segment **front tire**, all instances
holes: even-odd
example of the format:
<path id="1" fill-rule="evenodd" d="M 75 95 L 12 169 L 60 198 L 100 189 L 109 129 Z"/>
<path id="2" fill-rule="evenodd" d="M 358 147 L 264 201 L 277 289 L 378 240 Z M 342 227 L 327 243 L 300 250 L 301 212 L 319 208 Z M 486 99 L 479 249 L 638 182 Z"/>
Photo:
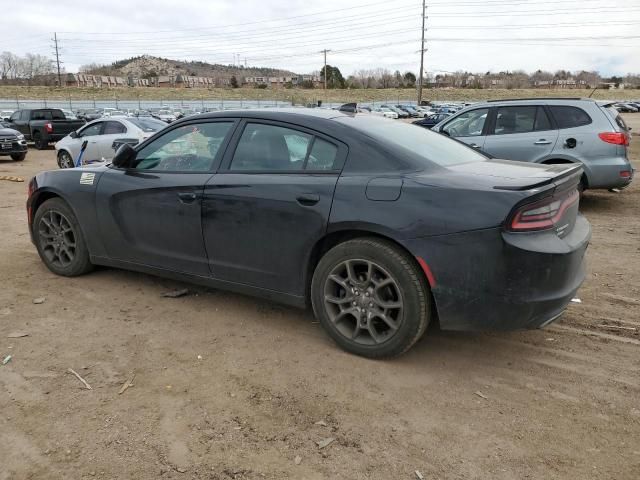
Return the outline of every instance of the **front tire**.
<path id="1" fill-rule="evenodd" d="M 34 238 L 39 255 L 49 270 L 59 275 L 71 277 L 81 275 L 90 271 L 93 267 L 90 261 L 89 253 L 80 226 L 73 212 L 67 204 L 60 198 L 52 198 L 43 203 L 36 212 L 32 226 Z"/>
<path id="2" fill-rule="evenodd" d="M 11 155 L 12 160 L 17 161 L 23 161 L 26 157 L 26 152 L 22 152 L 24 153 L 12 154 Z"/>
<path id="3" fill-rule="evenodd" d="M 375 238 L 358 238 L 337 245 L 324 255 L 315 269 L 311 287 L 311 299 L 314 312 L 321 325 L 338 345 L 348 352 L 371 358 L 393 357 L 404 353 L 422 337 L 430 320 L 430 294 L 421 271 L 412 257 L 391 242 Z"/>
<path id="4" fill-rule="evenodd" d="M 69 168 L 73 168 L 75 165 L 70 153 L 65 150 L 60 150 L 58 153 L 57 157 L 57 161 L 59 168 L 64 169 Z"/>

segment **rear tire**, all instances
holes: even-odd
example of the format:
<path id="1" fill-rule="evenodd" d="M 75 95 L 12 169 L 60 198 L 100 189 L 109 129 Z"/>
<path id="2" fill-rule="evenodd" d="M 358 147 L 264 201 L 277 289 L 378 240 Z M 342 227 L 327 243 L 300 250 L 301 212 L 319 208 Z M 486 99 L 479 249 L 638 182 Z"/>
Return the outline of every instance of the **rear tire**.
<path id="1" fill-rule="evenodd" d="M 386 240 L 365 237 L 344 242 L 332 248 L 321 259 L 314 272 L 311 288 L 311 300 L 315 315 L 323 327 L 336 343 L 346 351 L 369 358 L 381 358 L 397 356 L 407 351 L 422 337 L 429 323 L 431 308 L 431 296 L 423 275 L 413 258 L 394 244 Z"/>
<path id="2" fill-rule="evenodd" d="M 24 153 L 15 154 L 11 154 L 11 156 L 12 160 L 17 161 L 23 161 L 26 157 L 26 152 L 22 152 Z"/>
<path id="3" fill-rule="evenodd" d="M 59 275 L 71 277 L 81 275 L 90 271 L 94 267 L 91 263 L 88 250 L 79 224 L 71 208 L 61 198 L 52 198 L 44 202 L 37 210 L 34 219 L 32 228 L 35 242 L 39 255 L 49 270 Z"/>
<path id="4" fill-rule="evenodd" d="M 36 149 L 41 150 L 46 149 L 48 146 L 48 142 L 46 142 L 43 138 L 41 133 L 40 132 L 36 132 L 33 134 L 34 146 Z"/>
<path id="5" fill-rule="evenodd" d="M 75 166 L 72 158 L 70 154 L 70 153 L 65 150 L 60 150 L 58 153 L 57 157 L 57 161 L 59 168 L 64 169 L 68 168 L 72 168 Z"/>

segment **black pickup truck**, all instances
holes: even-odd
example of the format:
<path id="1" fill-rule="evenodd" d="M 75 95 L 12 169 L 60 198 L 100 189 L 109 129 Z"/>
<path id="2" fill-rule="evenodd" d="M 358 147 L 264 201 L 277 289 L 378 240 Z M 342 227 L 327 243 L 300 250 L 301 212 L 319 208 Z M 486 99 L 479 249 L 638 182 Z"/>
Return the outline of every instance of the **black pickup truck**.
<path id="1" fill-rule="evenodd" d="M 76 130 L 83 126 L 85 122 L 82 120 L 68 120 L 60 109 L 55 109 L 45 108 L 43 109 L 23 109 L 15 111 L 11 116 L 8 121 L 12 128 L 22 133 L 27 141 L 33 141 L 35 148 L 40 149 L 46 148 L 50 142 L 55 142 L 63 138 L 71 132 Z"/>

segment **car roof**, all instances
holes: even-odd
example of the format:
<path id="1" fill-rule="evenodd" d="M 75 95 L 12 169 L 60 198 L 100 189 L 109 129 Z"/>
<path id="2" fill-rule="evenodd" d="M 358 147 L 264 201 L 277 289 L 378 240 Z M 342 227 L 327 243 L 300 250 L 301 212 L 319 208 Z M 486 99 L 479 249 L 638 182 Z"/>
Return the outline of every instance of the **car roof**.
<path id="1" fill-rule="evenodd" d="M 227 117 L 231 116 L 272 119 L 276 120 L 280 117 L 283 120 L 287 119 L 291 120 L 295 118 L 322 119 L 332 119 L 347 116 L 358 115 L 353 113 L 336 110 L 320 108 L 290 108 L 236 109 L 203 113 L 189 117 L 190 120 L 197 119 Z"/>

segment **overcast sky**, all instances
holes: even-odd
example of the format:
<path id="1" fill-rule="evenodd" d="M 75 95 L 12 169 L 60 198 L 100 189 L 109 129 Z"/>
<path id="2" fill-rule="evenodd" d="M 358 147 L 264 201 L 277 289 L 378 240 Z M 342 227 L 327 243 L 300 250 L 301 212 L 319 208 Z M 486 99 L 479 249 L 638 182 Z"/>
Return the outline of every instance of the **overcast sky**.
<path id="1" fill-rule="evenodd" d="M 237 63 L 280 68 L 305 73 L 320 69 L 323 61 L 321 49 L 330 49 L 328 63 L 338 66 L 345 76 L 357 70 L 379 67 L 418 73 L 422 0 L 326 0 L 317 3 L 306 0 L 82 0 L 32 0 L 15 2 L 3 9 L 3 32 L 2 49 L 19 54 L 30 52 L 52 56 L 54 31 L 58 32 L 66 71 L 75 72 L 81 64 L 104 63 L 137 55 L 148 54 L 169 58 L 229 64 Z M 522 69 L 530 72 L 539 69 L 598 70 L 604 75 L 640 73 L 640 0 L 568 0 L 427 0 L 427 50 L 424 69 L 431 73 L 464 70 L 479 72 Z"/>

